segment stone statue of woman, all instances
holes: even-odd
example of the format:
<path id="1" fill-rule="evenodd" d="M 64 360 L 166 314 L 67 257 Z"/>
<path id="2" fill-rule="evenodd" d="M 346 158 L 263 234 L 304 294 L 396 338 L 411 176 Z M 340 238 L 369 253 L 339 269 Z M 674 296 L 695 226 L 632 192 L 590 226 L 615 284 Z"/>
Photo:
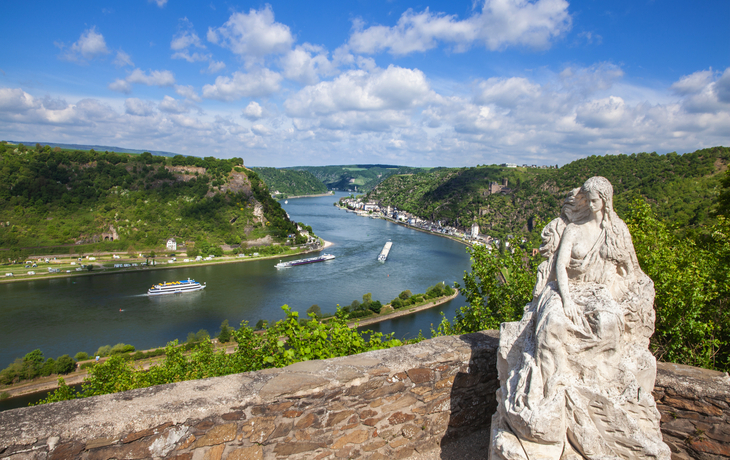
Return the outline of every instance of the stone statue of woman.
<path id="1" fill-rule="evenodd" d="M 670 450 L 662 440 L 659 424 L 660 417 L 652 395 L 656 373 L 656 361 L 647 348 L 654 329 L 654 283 L 639 268 L 628 228 L 613 210 L 613 188 L 604 177 L 592 177 L 580 188 L 569 193 L 560 216 L 545 227 L 540 252 L 548 259 L 540 265 L 532 302 L 527 305 L 521 322 L 502 323 L 498 359 L 500 388 L 497 392 L 498 407 L 492 421 L 490 460 L 542 460 L 646 458 L 670 459 Z"/>

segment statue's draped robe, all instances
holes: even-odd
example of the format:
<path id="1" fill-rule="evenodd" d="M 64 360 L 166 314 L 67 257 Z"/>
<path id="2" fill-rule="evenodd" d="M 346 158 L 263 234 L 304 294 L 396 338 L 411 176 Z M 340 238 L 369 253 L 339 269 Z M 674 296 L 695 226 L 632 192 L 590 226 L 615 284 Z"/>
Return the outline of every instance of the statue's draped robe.
<path id="1" fill-rule="evenodd" d="M 654 330 L 654 284 L 639 268 L 627 228 L 623 221 L 613 222 L 614 247 L 607 247 L 605 229 L 584 259 L 571 259 L 567 268 L 571 298 L 582 309 L 581 320 L 576 326 L 565 314 L 554 271 L 555 253 L 541 266 L 533 301 L 527 305 L 521 322 L 502 323 L 498 359 L 500 387 L 497 393 L 498 408 L 492 420 L 491 459 L 573 459 L 650 458 L 669 459 L 669 448 L 662 442 L 659 427 L 659 417 L 652 395 L 657 364 L 648 349 L 649 338 Z M 556 218 L 544 231 L 561 234 L 566 224 Z"/>

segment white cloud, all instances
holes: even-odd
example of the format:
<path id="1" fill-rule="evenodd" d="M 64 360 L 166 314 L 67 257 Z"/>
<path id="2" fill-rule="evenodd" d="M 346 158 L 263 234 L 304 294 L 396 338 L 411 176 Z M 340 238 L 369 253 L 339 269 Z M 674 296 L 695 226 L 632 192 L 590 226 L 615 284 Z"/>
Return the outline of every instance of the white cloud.
<path id="1" fill-rule="evenodd" d="M 243 111 L 242 116 L 252 121 L 263 117 L 263 110 L 261 106 L 256 102 L 252 100 L 246 107 Z"/>
<path id="2" fill-rule="evenodd" d="M 671 85 L 671 89 L 681 95 L 696 94 L 703 90 L 713 79 L 713 72 L 709 69 L 704 71 L 699 71 L 687 76 L 682 77 L 679 81 Z"/>
<path id="3" fill-rule="evenodd" d="M 108 85 L 108 88 L 113 91 L 120 92 L 127 94 L 131 93 L 131 84 L 127 81 L 123 79 L 118 79 Z"/>
<path id="4" fill-rule="evenodd" d="M 262 136 L 268 136 L 272 134 L 272 130 L 269 128 L 263 125 L 259 124 L 256 124 L 251 127 L 251 131 L 257 135 Z"/>
<path id="5" fill-rule="evenodd" d="M 148 0 L 149 3 L 156 3 L 158 7 L 162 8 L 163 7 L 165 6 L 168 1 L 169 0 Z"/>
<path id="6" fill-rule="evenodd" d="M 117 67 L 122 67 L 129 66 L 134 67 L 134 64 L 131 59 L 130 55 L 120 49 L 117 53 L 113 63 Z"/>
<path id="7" fill-rule="evenodd" d="M 195 91 L 193 87 L 189 85 L 185 86 L 181 85 L 175 85 L 174 88 L 176 93 L 188 99 L 196 102 L 200 102 L 202 100 Z"/>
<path id="8" fill-rule="evenodd" d="M 199 48 L 205 48 L 196 32 L 194 31 L 192 23 L 186 18 L 180 20 L 179 29 L 171 41 L 171 49 L 177 51 L 187 48 L 191 46 Z"/>
<path id="9" fill-rule="evenodd" d="M 154 114 L 155 110 L 153 104 L 141 100 L 137 98 L 129 98 L 125 100 L 125 112 L 128 114 L 138 116 L 148 116 Z"/>
<path id="10" fill-rule="evenodd" d="M 284 104 L 288 114 L 295 117 L 309 117 L 349 110 L 361 111 L 395 109 L 406 109 L 423 104 L 433 96 L 424 74 L 419 70 L 408 69 L 391 65 L 386 69 L 377 69 L 371 73 L 361 70 L 353 70 L 343 73 L 332 81 L 306 87 L 290 98 Z"/>
<path id="11" fill-rule="evenodd" d="M 493 77 L 485 81 L 482 81 L 477 84 L 478 90 L 478 94 L 475 98 L 476 102 L 483 104 L 488 104 L 492 103 L 505 108 L 510 108 L 525 98 L 534 98 L 539 95 L 540 89 L 539 85 L 532 83 L 525 78 L 515 77 L 505 79 Z"/>
<path id="12" fill-rule="evenodd" d="M 679 81 L 674 83 L 671 87 L 675 94 L 684 97 L 682 101 L 683 109 L 690 113 L 716 113 L 730 109 L 730 67 L 721 74 L 712 71 L 712 69 L 701 71 L 682 77 Z"/>
<path id="13" fill-rule="evenodd" d="M 118 79 L 108 85 L 108 88 L 117 92 L 130 93 L 132 89 L 132 84 L 142 84 L 150 86 L 157 86 L 164 87 L 173 86 L 175 82 L 174 76 L 171 72 L 166 70 L 160 71 L 155 70 L 148 73 L 139 69 L 135 69 L 124 79 Z"/>
<path id="14" fill-rule="evenodd" d="M 74 62 L 83 63 L 87 61 L 103 55 L 109 54 L 110 52 L 106 45 L 103 35 L 97 32 L 95 26 L 82 33 L 78 41 L 72 44 L 69 49 L 64 52 L 59 56 L 63 59 Z M 63 48 L 61 43 L 56 45 Z"/>
<path id="15" fill-rule="evenodd" d="M 268 69 L 264 68 L 247 73 L 238 72 L 234 72 L 232 77 L 218 76 L 213 85 L 208 84 L 203 87 L 202 93 L 204 98 L 215 99 L 225 101 L 231 101 L 245 97 L 259 97 L 271 95 L 279 91 L 282 78 L 281 75 Z"/>
<path id="16" fill-rule="evenodd" d="M 270 5 L 266 5 L 262 10 L 251 9 L 248 14 L 239 12 L 233 13 L 223 26 L 216 28 L 209 28 L 207 35 L 208 41 L 229 49 L 249 62 L 256 62 L 265 56 L 271 54 L 282 54 L 290 49 L 294 41 L 293 37 L 288 26 L 274 21 L 274 15 Z"/>
<path id="17" fill-rule="evenodd" d="M 722 75 L 715 84 L 715 88 L 714 89 L 717 95 L 719 101 L 725 103 L 730 103 L 730 67 L 724 71 Z"/>
<path id="18" fill-rule="evenodd" d="M 306 85 L 316 84 L 319 80 L 321 76 L 328 76 L 335 75 L 338 71 L 335 64 L 328 59 L 328 53 L 324 48 L 306 43 L 288 51 L 281 59 L 280 62 L 283 69 L 283 76 L 288 79 L 296 81 Z"/>
<path id="19" fill-rule="evenodd" d="M 143 84 L 149 86 L 171 86 L 175 84 L 175 78 L 171 71 L 163 70 L 161 71 L 153 70 L 148 73 L 139 69 L 134 69 L 130 75 L 126 78 L 126 82 Z"/>
<path id="20" fill-rule="evenodd" d="M 192 116 L 195 98 L 200 98 L 192 86 L 173 86 L 179 97 L 171 93 L 163 99 L 123 98 L 108 103 L 93 99 L 69 100 L 42 93 L 36 96 L 20 88 L 0 88 L 0 138 L 13 139 L 36 137 L 58 142 L 127 145 L 192 154 L 226 157 L 244 147 L 247 164 L 284 166 L 302 162 L 323 164 L 373 162 L 424 165 L 455 165 L 510 162 L 537 164 L 562 164 L 587 155 L 649 151 L 691 151 L 704 147 L 727 144 L 730 137 L 730 69 L 679 78 L 674 85 L 644 87 L 633 84 L 616 66 L 601 63 L 586 68 L 576 67 L 553 73 L 544 69 L 535 78 L 529 73 L 470 82 L 429 82 L 419 70 L 397 67 L 348 70 L 330 81 L 323 81 L 292 93 L 280 111 L 275 97 L 263 104 L 256 96 L 245 96 L 266 80 L 243 73 L 227 77 L 226 85 L 210 85 L 208 91 L 222 100 L 251 97 L 242 103 L 210 107 Z M 448 88 L 449 95 L 439 95 L 433 88 Z M 451 94 L 458 87 L 474 91 Z M 696 81 L 688 86 L 688 77 Z"/>
<path id="21" fill-rule="evenodd" d="M 626 105 L 621 97 L 611 96 L 607 98 L 587 102 L 576 109 L 576 121 L 584 126 L 591 128 L 604 128 L 613 127 L 619 125 L 626 120 L 629 115 Z"/>
<path id="22" fill-rule="evenodd" d="M 393 55 L 403 55 L 415 52 L 422 52 L 435 48 L 441 42 L 451 45 L 456 52 L 462 52 L 479 43 L 492 51 L 510 46 L 522 46 L 538 49 L 549 48 L 553 40 L 571 29 L 571 17 L 568 11 L 568 3 L 564 0 L 483 0 L 480 11 L 463 20 L 459 20 L 455 15 L 447 15 L 443 13 L 431 13 L 428 8 L 424 12 L 417 13 L 410 9 L 403 13 L 394 27 L 378 25 L 365 28 L 363 22 L 358 20 L 353 23 L 354 29 L 349 41 L 349 46 L 357 53 L 376 53 L 386 50 Z"/>
<path id="23" fill-rule="evenodd" d="M 186 113 L 190 111 L 189 105 L 184 102 L 179 101 L 171 97 L 166 95 L 163 99 L 158 106 L 159 110 L 167 113 L 180 114 Z"/>
<path id="24" fill-rule="evenodd" d="M 192 24 L 186 17 L 180 20 L 178 28 L 178 32 L 174 35 L 170 45 L 171 49 L 175 51 L 172 56 L 173 59 L 183 59 L 191 63 L 207 61 L 211 59 L 211 55 L 207 53 L 194 51 L 192 53 L 189 48 L 206 49 L 195 31 Z"/>
<path id="25" fill-rule="evenodd" d="M 0 88 L 0 112 L 11 113 L 23 113 L 39 106 L 32 96 L 19 88 Z"/>
<path id="26" fill-rule="evenodd" d="M 204 62 L 210 60 L 211 58 L 210 54 L 196 52 L 190 53 L 190 51 L 186 49 L 173 53 L 172 58 L 175 59 L 183 59 L 190 63 L 199 62 Z"/>
<path id="27" fill-rule="evenodd" d="M 220 61 L 211 61 L 208 66 L 207 73 L 213 74 L 218 72 L 222 70 L 226 67 L 225 63 L 224 63 Z"/>

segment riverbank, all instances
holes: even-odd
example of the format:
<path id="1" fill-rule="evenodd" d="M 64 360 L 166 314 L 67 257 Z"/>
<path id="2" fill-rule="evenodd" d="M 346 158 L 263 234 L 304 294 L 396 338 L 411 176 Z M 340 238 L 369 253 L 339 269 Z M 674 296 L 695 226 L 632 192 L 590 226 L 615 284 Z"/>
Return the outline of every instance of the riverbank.
<path id="1" fill-rule="evenodd" d="M 130 273 L 140 271 L 163 270 L 190 267 L 196 267 L 206 265 L 217 265 L 233 263 L 278 259 L 316 252 L 323 251 L 334 244 L 322 239 L 322 245 L 318 247 L 290 254 L 278 254 L 267 256 L 249 256 L 245 257 L 231 256 L 223 256 L 208 261 L 204 260 L 198 261 L 168 263 L 145 266 L 129 267 L 118 269 L 106 269 L 102 268 L 89 271 L 85 271 L 65 273 L 47 273 L 45 272 L 34 275 L 24 275 L 0 278 L 0 284 L 28 281 L 51 279 L 69 278 L 126 273 Z M 93 257 L 98 254 L 88 254 Z"/>
<path id="2" fill-rule="evenodd" d="M 351 210 L 346 207 L 340 206 L 336 202 L 336 207 L 347 212 L 352 212 L 361 217 L 366 217 L 384 220 L 401 226 L 410 229 L 433 235 L 449 239 L 469 247 L 473 247 L 473 243 L 457 237 L 439 232 L 436 232 L 413 226 L 389 217 L 378 214 L 363 214 L 359 212 Z"/>
<path id="3" fill-rule="evenodd" d="M 334 196 L 334 192 L 332 191 L 328 191 L 327 193 L 319 194 L 301 195 L 293 196 L 289 196 L 285 198 L 281 198 L 277 201 L 292 199 L 303 198 L 313 198 L 317 197 Z"/>
<path id="4" fill-rule="evenodd" d="M 441 305 L 454 299 L 459 295 L 459 291 L 455 289 L 453 295 L 442 297 L 434 301 L 426 303 L 422 305 L 397 310 L 393 310 L 393 312 L 380 315 L 376 317 L 366 318 L 359 321 L 354 321 L 347 324 L 351 327 L 362 327 L 408 315 L 433 308 Z M 390 304 L 383 306 L 383 309 L 388 308 L 393 308 Z"/>

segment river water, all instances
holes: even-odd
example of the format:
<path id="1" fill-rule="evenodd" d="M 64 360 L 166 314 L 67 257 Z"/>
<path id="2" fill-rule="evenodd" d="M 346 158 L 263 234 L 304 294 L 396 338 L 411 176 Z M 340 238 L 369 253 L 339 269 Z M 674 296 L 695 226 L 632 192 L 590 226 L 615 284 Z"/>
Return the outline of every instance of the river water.
<path id="1" fill-rule="evenodd" d="M 451 284 L 462 279 L 465 270 L 469 270 L 469 259 L 464 245 L 448 239 L 406 228 L 383 220 L 360 217 L 337 208 L 332 204 L 345 193 L 333 196 L 293 199 L 283 206 L 294 220 L 311 225 L 317 235 L 334 244 L 325 251 L 337 257 L 332 261 L 278 270 L 273 266 L 278 260 L 269 260 L 79 277 L 0 284 L 0 368 L 38 347 L 47 358 L 84 351 L 90 354 L 103 345 L 113 345 L 122 342 L 144 349 L 163 345 L 177 338 L 184 342 L 188 333 L 204 329 L 214 335 L 225 318 L 236 328 L 243 319 L 255 324 L 259 319 L 276 320 L 284 317 L 280 306 L 287 304 L 303 316 L 307 308 L 316 303 L 326 313 L 335 311 L 336 304 L 347 305 L 369 291 L 374 299 L 386 304 L 406 288 L 416 294 L 441 281 Z M 441 310 L 451 319 L 456 308 L 465 304 L 462 296 L 435 309 L 369 326 L 371 330 L 395 333 L 398 338 L 415 337 L 421 329 L 428 338 L 431 325 L 439 322 Z M 189 278 L 207 283 L 207 289 L 194 293 L 149 298 L 145 293 L 152 284 Z M 386 263 L 375 260 L 387 240 L 394 242 Z"/>

